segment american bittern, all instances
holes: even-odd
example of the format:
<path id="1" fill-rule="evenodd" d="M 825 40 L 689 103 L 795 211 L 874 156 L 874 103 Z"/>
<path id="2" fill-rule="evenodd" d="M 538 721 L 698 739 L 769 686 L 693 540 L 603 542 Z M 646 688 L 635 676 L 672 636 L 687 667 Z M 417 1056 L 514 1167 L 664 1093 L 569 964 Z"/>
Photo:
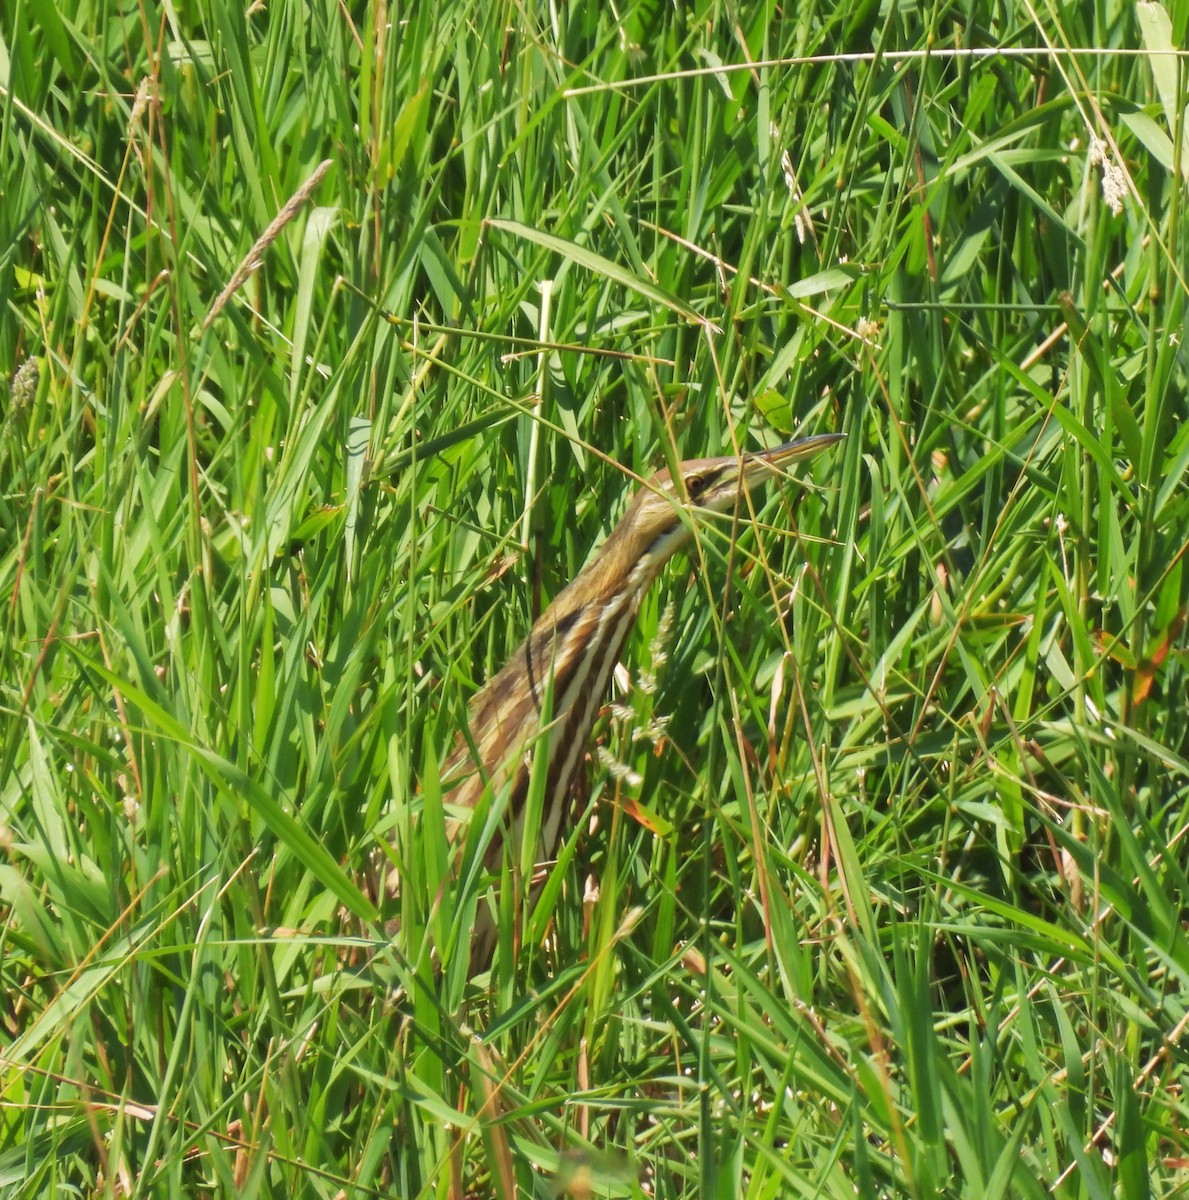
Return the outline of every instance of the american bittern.
<path id="1" fill-rule="evenodd" d="M 454 809 L 474 810 L 489 784 L 494 798 L 508 791 L 507 806 L 516 845 L 534 754 L 544 752 L 548 758 L 537 862 L 552 860 L 561 841 L 568 794 L 613 671 L 646 589 L 667 561 L 692 535 L 691 519 L 702 513 L 732 512 L 746 492 L 787 465 L 811 457 L 840 440 L 841 435 L 827 434 L 796 440 L 764 452 L 682 462 L 675 481 L 667 470 L 654 475 L 637 493 L 609 538 L 573 581 L 561 591 L 505 665 L 469 702 L 468 738 L 460 736 L 442 771 L 447 786 L 470 766 L 470 772 L 445 799 Z M 449 832 L 452 841 L 460 841 L 464 823 L 452 819 Z M 499 841 L 490 849 L 488 863 L 498 867 Z"/>

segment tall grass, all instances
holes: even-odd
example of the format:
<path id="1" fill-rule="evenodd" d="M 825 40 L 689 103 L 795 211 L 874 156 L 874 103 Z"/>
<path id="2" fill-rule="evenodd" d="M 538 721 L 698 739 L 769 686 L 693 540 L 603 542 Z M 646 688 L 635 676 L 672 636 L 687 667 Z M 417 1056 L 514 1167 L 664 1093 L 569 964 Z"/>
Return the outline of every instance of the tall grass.
<path id="1" fill-rule="evenodd" d="M 1187 236 L 1186 24 L 1184 5 L 657 4 L 223 4 L 64 7 L 18 1 L 0 11 L 0 827 L 1 1193 L 14 1196 L 1164 1197 L 1189 1193 L 1186 1079 L 1189 731 L 1186 709 Z M 470 696 L 612 526 L 640 476 L 684 458 L 760 446 L 799 430 L 848 436 L 738 524 L 707 527 L 646 601 L 559 865 L 541 902 L 446 855 L 438 773 Z M 497 902 L 504 941 L 491 974 L 470 978 L 465 949 L 478 906 Z"/>

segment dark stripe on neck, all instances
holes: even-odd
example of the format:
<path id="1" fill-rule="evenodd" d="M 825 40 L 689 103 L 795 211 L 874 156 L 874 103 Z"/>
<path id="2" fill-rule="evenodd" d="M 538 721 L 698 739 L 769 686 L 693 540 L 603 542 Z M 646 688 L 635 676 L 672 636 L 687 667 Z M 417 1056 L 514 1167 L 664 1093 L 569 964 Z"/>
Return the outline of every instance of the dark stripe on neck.
<path id="1" fill-rule="evenodd" d="M 537 636 L 530 634 L 524 644 L 525 669 L 531 697 L 537 712 L 541 716 L 546 686 L 552 668 L 554 703 L 563 693 L 579 656 L 570 653 L 563 661 L 558 661 L 558 653 L 565 635 L 572 629 L 584 612 L 585 608 L 578 608 L 566 613 L 552 626 Z"/>

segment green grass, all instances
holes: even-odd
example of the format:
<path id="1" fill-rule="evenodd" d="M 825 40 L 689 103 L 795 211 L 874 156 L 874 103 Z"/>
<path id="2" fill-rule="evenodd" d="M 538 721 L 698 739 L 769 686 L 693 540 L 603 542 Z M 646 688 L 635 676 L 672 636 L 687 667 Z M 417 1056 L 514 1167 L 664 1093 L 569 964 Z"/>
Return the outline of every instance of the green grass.
<path id="1" fill-rule="evenodd" d="M 673 4 L 303 3 L 62 6 L 17 0 L 0 11 L 0 888 L 0 1194 L 7 1196 L 461 1196 L 1138 1198 L 1189 1195 L 1188 645 L 1187 58 L 1189 10 L 1148 4 Z M 678 459 L 771 443 L 793 431 L 845 431 L 847 441 L 762 499 L 753 521 L 707 529 L 652 589 L 624 658 L 631 684 L 597 730 L 589 796 L 542 909 L 502 889 L 504 947 L 489 978 L 467 979 L 466 935 L 493 881 L 447 865 L 437 774 L 470 696 L 614 523 L 639 477 Z M 311 194 L 252 249 L 311 178 Z M 240 266 L 260 264 L 217 304 Z"/>

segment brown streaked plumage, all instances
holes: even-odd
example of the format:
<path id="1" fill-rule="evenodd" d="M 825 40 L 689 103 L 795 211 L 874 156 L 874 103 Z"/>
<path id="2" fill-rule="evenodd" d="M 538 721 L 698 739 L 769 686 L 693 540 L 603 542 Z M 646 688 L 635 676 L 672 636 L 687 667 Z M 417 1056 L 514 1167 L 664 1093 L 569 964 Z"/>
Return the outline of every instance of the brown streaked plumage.
<path id="1" fill-rule="evenodd" d="M 442 771 L 446 787 L 475 765 L 444 799 L 450 808 L 474 810 L 490 780 L 492 797 L 510 788 L 506 811 L 516 831 L 528 789 L 534 753 L 544 746 L 549 757 L 537 861 L 552 860 L 562 839 L 567 797 L 624 642 L 631 629 L 644 592 L 666 562 L 692 535 L 691 517 L 703 512 L 732 512 L 743 494 L 789 465 L 810 457 L 839 441 L 842 435 L 826 434 L 793 441 L 764 452 L 682 462 L 677 483 L 663 470 L 639 490 L 606 542 L 571 583 L 561 591 L 505 665 L 471 700 L 468 712 L 469 741 L 461 734 Z M 450 821 L 450 840 L 459 841 L 465 831 L 463 820 Z M 489 865 L 498 867 L 499 839 L 489 851 Z"/>

